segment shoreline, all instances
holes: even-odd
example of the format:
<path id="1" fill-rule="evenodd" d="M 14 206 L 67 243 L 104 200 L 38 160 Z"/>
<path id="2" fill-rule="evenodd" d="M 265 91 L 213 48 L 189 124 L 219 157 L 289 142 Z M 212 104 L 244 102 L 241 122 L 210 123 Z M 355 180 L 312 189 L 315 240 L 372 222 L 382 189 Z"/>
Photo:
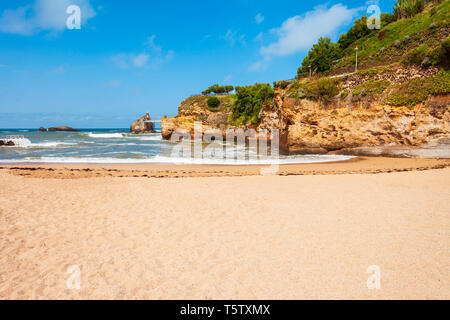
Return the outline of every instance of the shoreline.
<path id="1" fill-rule="evenodd" d="M 264 169 L 272 167 L 268 165 L 226 165 L 214 164 L 208 165 L 188 164 L 78 164 L 32 163 L 28 164 L 18 163 L 19 164 L 0 165 L 0 171 L 5 171 L 13 175 L 36 178 L 76 179 L 98 177 L 120 177 L 167 178 L 200 177 L 243 176 L 252 176 L 264 174 Z M 352 174 L 373 174 L 408 171 L 420 171 L 445 168 L 450 166 L 450 159 L 411 158 L 365 157 L 360 156 L 348 160 L 312 163 L 286 164 L 279 165 L 277 175 L 285 176 L 292 175 L 329 175 Z"/>

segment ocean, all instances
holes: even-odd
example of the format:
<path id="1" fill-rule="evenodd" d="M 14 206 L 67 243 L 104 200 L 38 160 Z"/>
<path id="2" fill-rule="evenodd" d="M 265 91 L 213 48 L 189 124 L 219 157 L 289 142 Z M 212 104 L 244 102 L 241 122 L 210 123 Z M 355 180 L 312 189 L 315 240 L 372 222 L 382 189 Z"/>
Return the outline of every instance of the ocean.
<path id="1" fill-rule="evenodd" d="M 256 149 L 249 146 L 230 146 L 222 142 L 214 142 L 209 145 L 204 144 L 201 157 L 192 157 L 184 148 L 192 146 L 186 142 L 177 144 L 162 140 L 160 133 L 142 134 L 131 134 L 128 129 L 118 128 L 114 129 L 83 129 L 79 132 L 41 132 L 34 129 L 0 129 L 0 138 L 8 136 L 23 136 L 14 147 L 0 146 L 0 164 L 25 163 L 100 163 L 110 164 L 131 163 L 214 164 L 237 164 L 241 165 L 262 164 L 313 163 L 346 160 L 353 157 L 338 155 L 281 155 L 277 157 L 266 156 L 259 154 Z"/>

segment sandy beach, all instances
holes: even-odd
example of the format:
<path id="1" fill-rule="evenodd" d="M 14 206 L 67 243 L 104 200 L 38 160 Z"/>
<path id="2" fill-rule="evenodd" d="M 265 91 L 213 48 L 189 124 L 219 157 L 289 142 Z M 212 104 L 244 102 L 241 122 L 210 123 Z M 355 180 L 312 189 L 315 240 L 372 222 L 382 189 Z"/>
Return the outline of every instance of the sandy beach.
<path id="1" fill-rule="evenodd" d="M 449 247 L 450 231 L 450 159 L 432 159 L 358 158 L 347 162 L 280 166 L 280 175 L 258 176 L 260 168 L 247 166 L 89 165 L 14 165 L 0 167 L 0 299 L 450 299 Z M 368 266 L 379 266 L 381 278 L 379 289 L 367 289 Z M 80 269 L 80 289 L 66 287 L 74 266 Z"/>

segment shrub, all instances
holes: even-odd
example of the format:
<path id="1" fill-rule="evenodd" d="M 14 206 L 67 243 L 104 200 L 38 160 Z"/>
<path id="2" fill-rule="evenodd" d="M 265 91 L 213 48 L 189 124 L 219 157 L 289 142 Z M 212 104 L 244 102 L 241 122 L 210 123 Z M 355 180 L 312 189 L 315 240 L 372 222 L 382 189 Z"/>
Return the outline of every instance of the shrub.
<path id="1" fill-rule="evenodd" d="M 220 100 L 216 97 L 208 97 L 207 102 L 207 106 L 210 111 L 217 111 L 217 108 L 220 104 Z"/>
<path id="2" fill-rule="evenodd" d="M 450 62 L 450 37 L 449 37 L 443 41 L 440 46 L 431 51 L 430 56 L 431 64 L 434 65 L 441 65 L 444 67 L 448 69 Z"/>
<path id="3" fill-rule="evenodd" d="M 395 21 L 396 19 L 395 15 L 388 13 L 381 13 L 380 17 L 381 21 L 381 28 L 383 28 L 387 25 Z"/>
<path id="4" fill-rule="evenodd" d="M 366 94 L 371 94 L 375 93 L 378 94 L 382 94 L 386 88 L 391 84 L 388 80 L 375 80 L 371 79 L 371 80 L 366 81 L 359 85 L 355 87 L 352 93 L 354 95 L 359 95 L 364 92 Z"/>
<path id="5" fill-rule="evenodd" d="M 395 2 L 394 11 L 394 15 L 395 15 L 397 19 L 405 18 L 409 18 L 423 11 L 423 10 L 425 6 L 425 0 L 399 0 Z"/>
<path id="6" fill-rule="evenodd" d="M 268 84 L 264 84 L 256 83 L 255 85 L 251 86 L 236 87 L 236 95 L 237 99 L 234 103 L 231 109 L 232 113 L 230 114 L 229 121 L 232 124 L 237 126 L 249 123 L 249 122 L 255 124 L 259 123 L 259 114 L 264 104 L 271 103 L 274 95 L 273 88 Z"/>
<path id="7" fill-rule="evenodd" d="M 400 106 L 404 105 L 409 106 L 413 106 L 424 101 L 431 95 L 450 94 L 450 72 L 443 69 L 442 68 L 436 76 L 429 78 L 416 78 L 402 84 L 393 91 L 389 98 L 389 104 L 396 106 Z"/>
<path id="8" fill-rule="evenodd" d="M 339 94 L 340 89 L 338 85 L 339 81 L 336 79 L 325 78 L 321 78 L 321 79 L 313 81 L 307 82 L 304 86 L 304 92 L 307 98 L 317 99 L 322 101 L 326 103 L 332 98 Z"/>
<path id="9" fill-rule="evenodd" d="M 375 68 L 371 68 L 363 70 L 358 71 L 358 75 L 359 74 L 363 76 L 367 76 L 372 77 L 378 74 L 379 70 L 378 68 L 374 67 Z"/>
<path id="10" fill-rule="evenodd" d="M 358 19 L 356 20 L 353 25 L 348 32 L 341 35 L 338 41 L 338 44 L 342 50 L 347 48 L 353 43 L 357 40 L 369 34 L 372 30 L 367 27 L 367 16 L 365 15 Z"/>
<path id="11" fill-rule="evenodd" d="M 427 54 L 427 46 L 424 44 L 408 52 L 404 60 L 405 65 L 406 64 L 413 64 L 420 65 Z"/>
<path id="12" fill-rule="evenodd" d="M 326 38 L 320 37 L 318 43 L 313 45 L 313 48 L 309 51 L 307 55 L 302 62 L 302 66 L 297 70 L 298 77 L 308 75 L 309 73 L 309 66 L 311 66 L 311 70 L 319 73 L 324 72 L 331 70 L 334 61 L 342 57 L 342 52 L 338 44 L 332 43 L 331 42 L 330 38 Z"/>

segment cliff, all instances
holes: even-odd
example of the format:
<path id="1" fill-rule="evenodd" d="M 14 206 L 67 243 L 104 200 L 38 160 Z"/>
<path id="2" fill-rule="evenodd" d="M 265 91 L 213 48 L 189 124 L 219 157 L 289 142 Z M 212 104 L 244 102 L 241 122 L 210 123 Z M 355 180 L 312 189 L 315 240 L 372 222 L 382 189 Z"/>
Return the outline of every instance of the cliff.
<path id="1" fill-rule="evenodd" d="M 275 93 L 275 104 L 287 126 L 287 149 L 292 153 L 327 153 L 331 152 L 348 154 L 410 155 L 421 154 L 413 148 L 427 148 L 434 144 L 435 156 L 449 154 L 449 146 L 450 126 L 448 74 L 441 79 L 437 69 L 406 68 L 396 67 L 389 68 L 383 67 L 374 75 L 365 71 L 335 81 L 339 91 L 335 96 L 326 101 L 322 98 L 298 97 L 306 94 L 297 82 L 290 83 L 286 88 L 276 88 Z M 442 80 L 445 86 L 441 94 L 431 94 L 415 105 L 393 105 L 393 96 L 406 87 L 415 90 L 413 94 L 420 93 L 424 88 L 414 88 L 414 82 L 421 81 L 425 83 L 424 79 Z M 411 98 L 406 94 L 405 99 Z"/>
<path id="2" fill-rule="evenodd" d="M 394 65 L 360 71 L 355 74 L 339 78 L 310 78 L 276 83 L 274 94 L 273 103 L 264 105 L 259 115 L 260 121 L 257 125 L 249 124 L 237 127 L 230 124 L 231 106 L 236 98 L 232 95 L 218 97 L 221 102 L 219 110 L 210 111 L 206 104 L 207 96 L 191 97 L 181 103 L 176 117 L 162 119 L 162 134 L 164 139 L 169 139 L 174 130 L 183 129 L 193 134 L 194 121 L 202 121 L 204 131 L 212 129 L 220 130 L 225 138 L 226 129 L 278 129 L 281 133 L 281 148 L 290 153 L 317 154 L 336 153 L 365 155 L 403 155 L 407 156 L 425 154 L 415 148 L 421 148 L 429 151 L 430 145 L 434 151 L 433 156 L 445 156 L 449 149 L 450 134 L 449 91 L 449 73 L 435 68 L 405 67 Z M 428 84 L 441 90 L 422 94 L 420 90 L 426 90 Z M 409 103 L 409 99 L 420 99 L 424 100 L 414 104 Z M 397 100 L 406 101 L 404 105 L 397 105 Z M 404 92 L 405 87 L 411 90 Z"/>

